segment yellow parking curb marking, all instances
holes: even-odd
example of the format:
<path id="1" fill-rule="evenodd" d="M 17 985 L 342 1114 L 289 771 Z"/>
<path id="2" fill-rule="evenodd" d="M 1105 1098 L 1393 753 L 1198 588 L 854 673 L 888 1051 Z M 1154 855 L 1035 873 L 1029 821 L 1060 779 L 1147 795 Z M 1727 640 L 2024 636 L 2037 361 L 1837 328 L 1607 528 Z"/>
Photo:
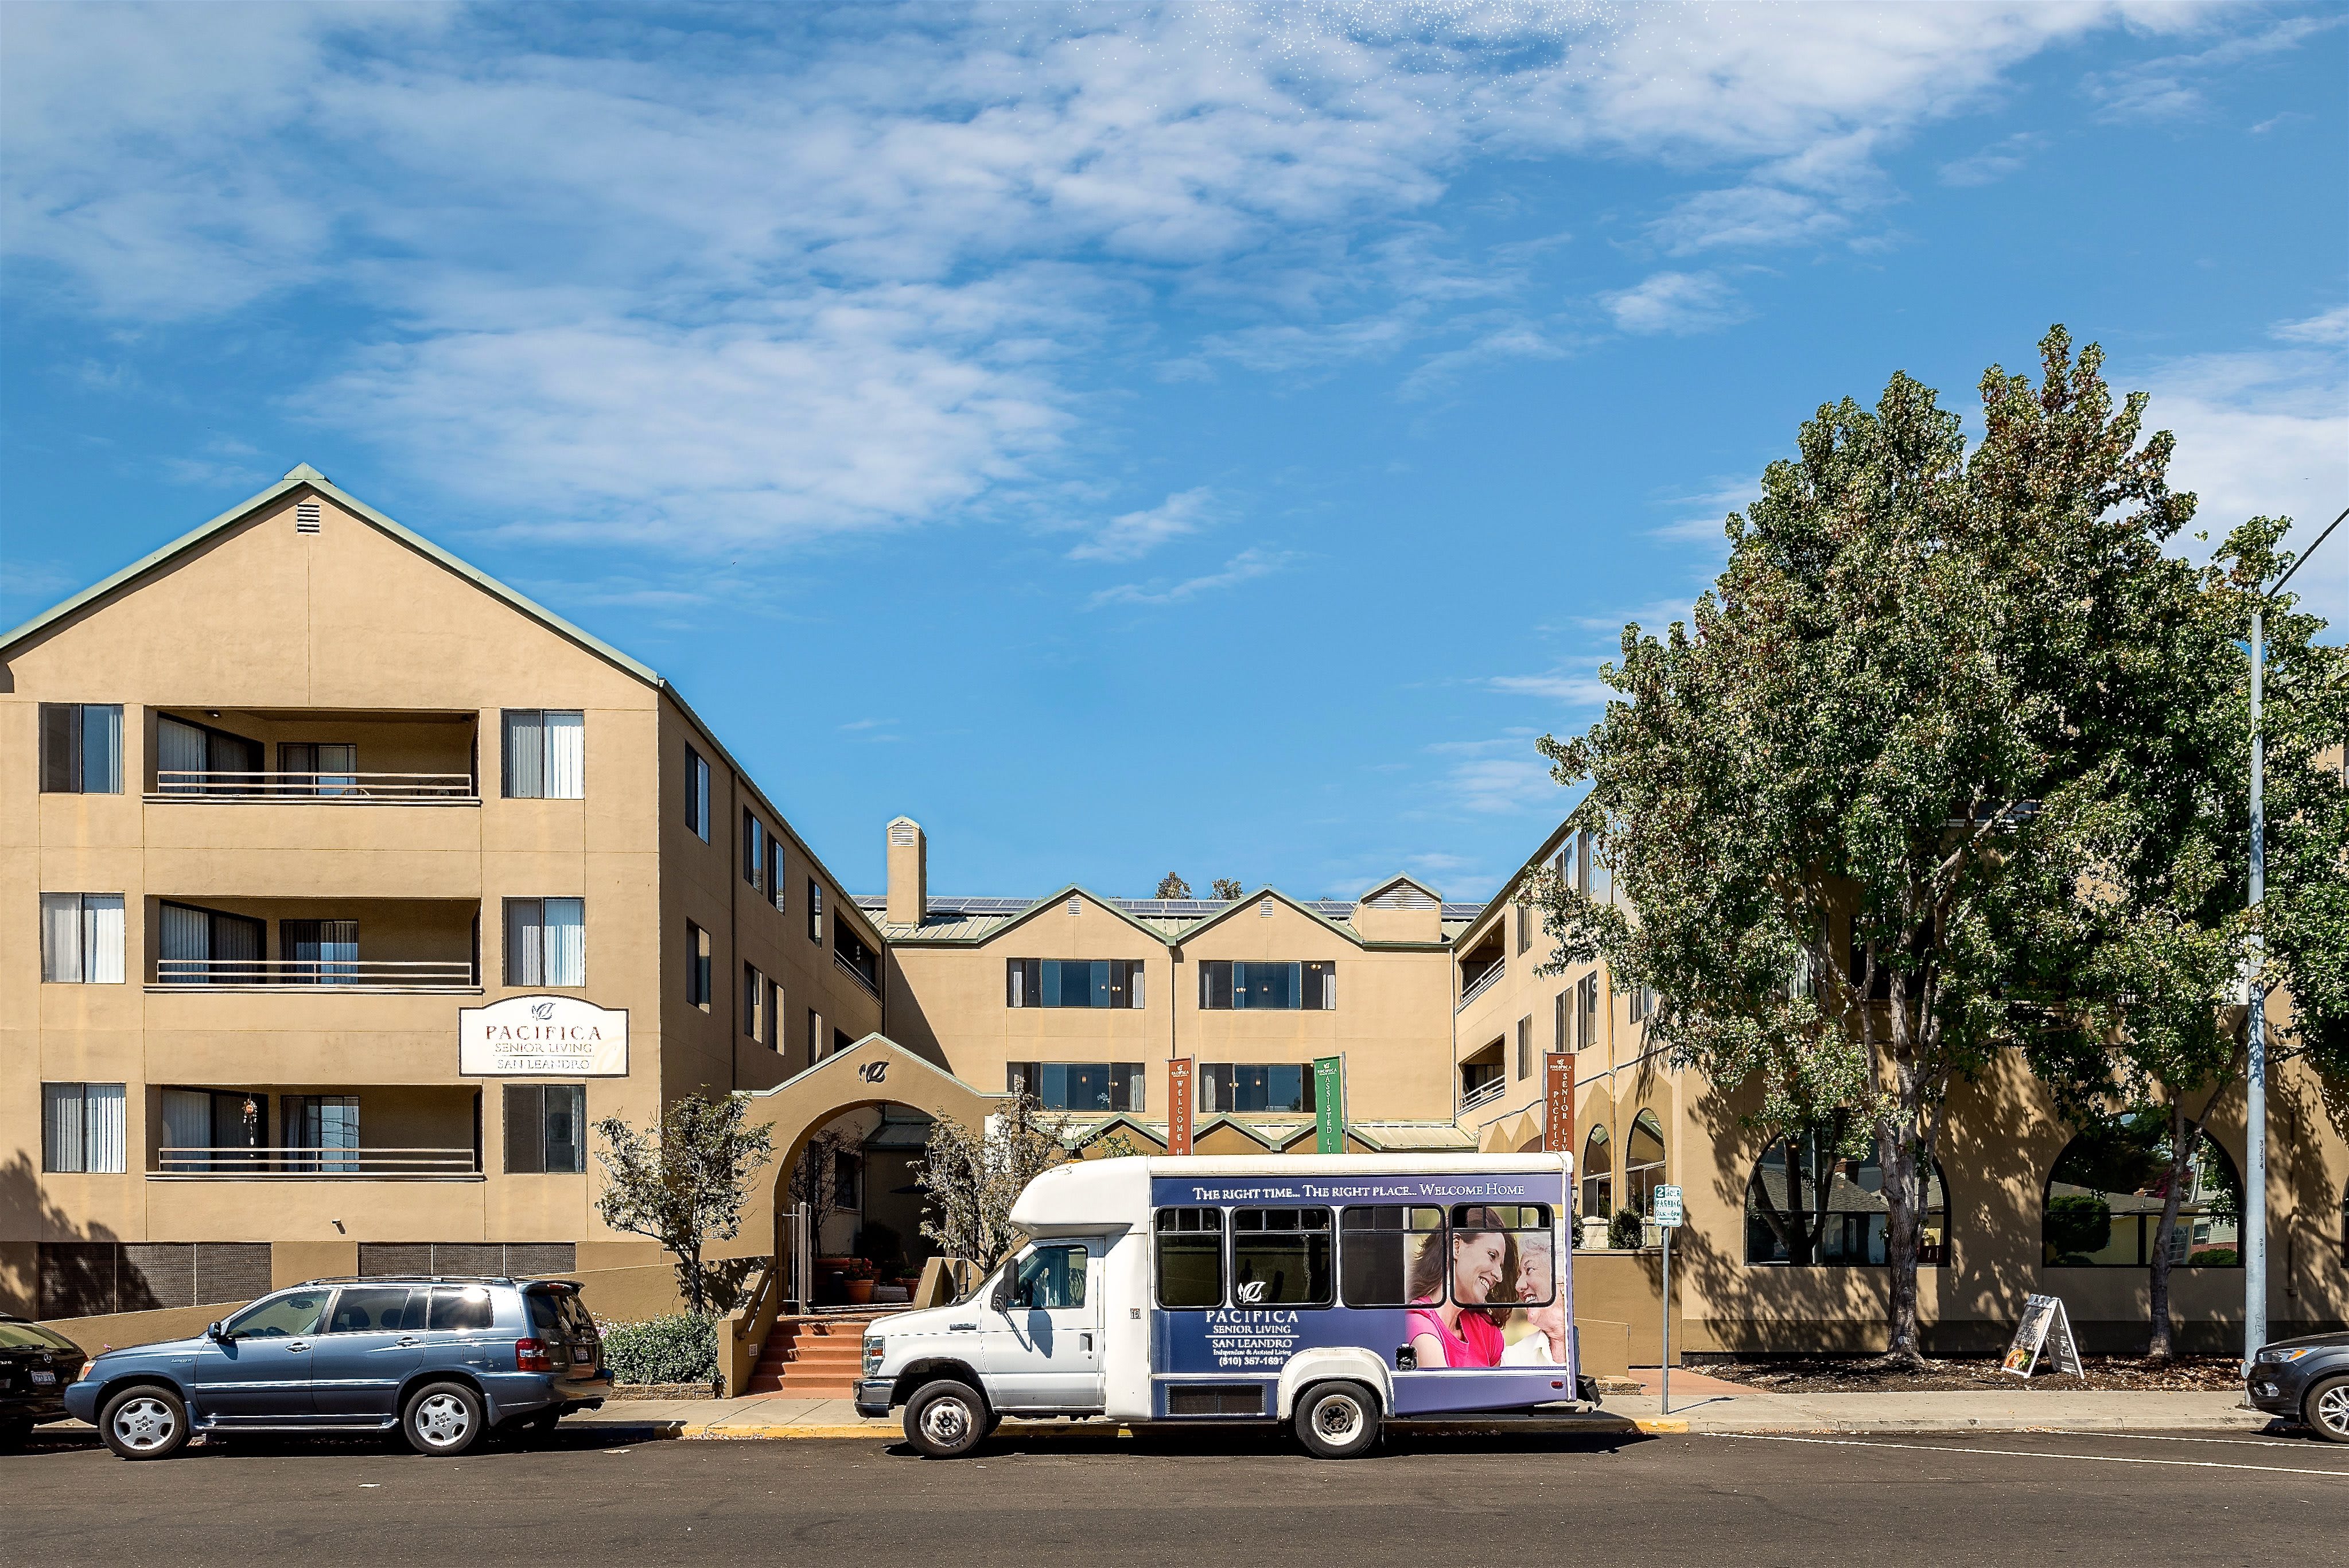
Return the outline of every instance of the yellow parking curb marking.
<path id="1" fill-rule="evenodd" d="M 1681 1418 L 1649 1418 L 1637 1419 L 1634 1424 L 1640 1432 L 1654 1434 L 1686 1433 L 1690 1430 L 1688 1421 Z"/>

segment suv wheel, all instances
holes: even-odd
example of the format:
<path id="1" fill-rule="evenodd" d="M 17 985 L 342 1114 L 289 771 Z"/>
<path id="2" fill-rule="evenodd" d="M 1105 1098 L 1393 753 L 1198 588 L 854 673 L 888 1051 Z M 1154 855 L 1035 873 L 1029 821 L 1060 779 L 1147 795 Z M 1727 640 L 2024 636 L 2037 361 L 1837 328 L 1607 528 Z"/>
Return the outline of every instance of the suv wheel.
<path id="1" fill-rule="evenodd" d="M 2308 1392 L 2302 1408 L 2307 1423 L 2318 1437 L 2330 1441 L 2349 1443 L 2349 1376 L 2336 1376 L 2318 1381 Z"/>
<path id="2" fill-rule="evenodd" d="M 425 1386 L 411 1396 L 402 1417 L 402 1430 L 411 1447 L 422 1454 L 450 1457 L 465 1452 L 478 1439 L 485 1421 L 481 1398 L 471 1388 L 460 1383 L 445 1382 Z"/>
<path id="3" fill-rule="evenodd" d="M 181 1449 L 189 1436 L 185 1404 L 174 1391 L 160 1386 L 141 1385 L 124 1389 L 108 1400 L 100 1413 L 98 1426 L 105 1443 L 119 1457 L 133 1460 L 167 1458 Z"/>
<path id="4" fill-rule="evenodd" d="M 1295 1408 L 1294 1425 L 1300 1441 L 1315 1456 L 1325 1459 L 1349 1459 L 1368 1451 L 1378 1440 L 1381 1423 L 1378 1401 L 1369 1389 L 1359 1384 L 1340 1381 L 1322 1384 L 1309 1390 Z"/>
<path id="5" fill-rule="evenodd" d="M 981 1395 L 968 1385 L 953 1380 L 941 1380 L 922 1387 L 907 1404 L 904 1423 L 908 1442 L 926 1458 L 937 1459 L 957 1458 L 972 1450 L 992 1429 L 992 1418 Z"/>

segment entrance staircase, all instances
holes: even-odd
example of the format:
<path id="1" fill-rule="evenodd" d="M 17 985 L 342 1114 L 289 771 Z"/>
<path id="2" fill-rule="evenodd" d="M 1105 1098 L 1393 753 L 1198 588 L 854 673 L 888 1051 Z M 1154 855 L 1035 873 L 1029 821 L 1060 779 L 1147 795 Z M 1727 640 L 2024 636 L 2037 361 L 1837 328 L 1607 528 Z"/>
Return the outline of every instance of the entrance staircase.
<path id="1" fill-rule="evenodd" d="M 852 1396 L 861 1371 L 862 1338 L 865 1326 L 874 1320 L 874 1315 L 828 1315 L 779 1320 L 769 1336 L 746 1391 L 750 1394 L 778 1393 L 807 1398 L 844 1398 Z"/>

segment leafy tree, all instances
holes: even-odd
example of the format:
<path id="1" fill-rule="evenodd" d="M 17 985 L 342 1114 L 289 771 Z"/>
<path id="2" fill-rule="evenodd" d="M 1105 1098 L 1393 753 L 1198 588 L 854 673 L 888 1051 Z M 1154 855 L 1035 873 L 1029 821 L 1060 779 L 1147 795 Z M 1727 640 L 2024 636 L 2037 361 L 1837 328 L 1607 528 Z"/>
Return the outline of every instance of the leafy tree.
<path id="1" fill-rule="evenodd" d="M 977 1130 L 949 1118 L 940 1118 L 931 1125 L 925 1158 L 915 1178 L 926 1199 L 921 1232 L 948 1258 L 971 1260 L 985 1274 L 1009 1253 L 1019 1239 L 1009 1216 L 1019 1195 L 1036 1176 L 1068 1158 L 1064 1118 L 1044 1115 L 1033 1097 L 1023 1093 L 1011 1098 Z"/>
<path id="2" fill-rule="evenodd" d="M 1216 899 L 1226 902 L 1236 901 L 1245 896 L 1245 889 L 1240 882 L 1230 879 L 1217 878 L 1212 882 L 1212 892 Z"/>
<path id="3" fill-rule="evenodd" d="M 1752 1121 L 1772 1136 L 1801 1136 L 1847 1109 L 1874 1139 L 1887 1209 L 1889 1357 L 1920 1362 L 1916 1271 L 1926 1173 L 1943 1138 L 1951 1091 L 2018 1036 L 2026 928 L 2069 817 L 2042 809 L 2141 738 L 2129 729 L 2159 710 L 2137 660 L 2140 587 L 2192 506 L 2166 484 L 2170 437 L 2139 440 L 2143 395 L 2115 410 L 2093 345 L 2075 362 L 2060 326 L 2045 336 L 2040 385 L 1991 368 L 1982 382 L 1986 438 L 1969 459 L 1956 416 L 1906 374 L 1894 377 L 1872 411 L 1847 398 L 1802 425 L 1795 457 L 1769 465 L 1756 502 L 1726 522 L 1731 558 L 1713 588 L 1661 640 L 1627 626 L 1620 662 L 1601 671 L 1619 696 L 1586 736 L 1540 742 L 1561 785 L 1591 784 L 1572 820 L 1595 833 L 1624 903 L 1598 903 L 1549 877 L 1537 890 L 1566 963 L 1604 954 L 1619 986 L 1650 985 L 1661 997 L 1651 1031 L 1678 1060 L 1754 1093 Z"/>
<path id="4" fill-rule="evenodd" d="M 2049 1199 L 2045 1221 L 2045 1240 L 2059 1264 L 2085 1263 L 2109 1244 L 2112 1215 L 2108 1201 L 2096 1194 L 2070 1194 Z"/>
<path id="5" fill-rule="evenodd" d="M 731 1095 L 714 1099 L 690 1094 L 674 1101 L 651 1127 L 640 1130 L 616 1115 L 595 1124 L 605 1146 L 596 1153 L 606 1180 L 595 1201 L 600 1219 L 613 1230 L 653 1238 L 672 1254 L 680 1291 L 693 1315 L 707 1317 L 711 1314 L 710 1283 L 702 1256 L 707 1242 L 736 1237 L 750 1174 L 771 1159 L 771 1128 L 745 1125 L 747 1101 Z"/>
<path id="6" fill-rule="evenodd" d="M 1158 884 L 1155 896 L 1163 900 L 1187 900 L 1193 896 L 1189 884 L 1176 873 L 1170 872 L 1162 878 Z"/>
<path id="7" fill-rule="evenodd" d="M 821 1252 L 825 1223 L 838 1210 L 837 1166 L 840 1157 L 853 1151 L 853 1144 L 844 1135 L 828 1127 L 812 1134 L 791 1174 L 788 1190 L 793 1203 L 806 1208 L 812 1245 Z"/>

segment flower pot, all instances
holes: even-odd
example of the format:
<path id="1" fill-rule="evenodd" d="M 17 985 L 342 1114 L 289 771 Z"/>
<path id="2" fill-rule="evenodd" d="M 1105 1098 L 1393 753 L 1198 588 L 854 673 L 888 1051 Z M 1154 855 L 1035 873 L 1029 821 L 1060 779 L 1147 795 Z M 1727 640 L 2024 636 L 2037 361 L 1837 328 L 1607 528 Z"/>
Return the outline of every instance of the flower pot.
<path id="1" fill-rule="evenodd" d="M 870 1279 L 849 1279 L 845 1283 L 848 1302 L 852 1305 L 868 1305 L 872 1302 L 876 1281 Z"/>

